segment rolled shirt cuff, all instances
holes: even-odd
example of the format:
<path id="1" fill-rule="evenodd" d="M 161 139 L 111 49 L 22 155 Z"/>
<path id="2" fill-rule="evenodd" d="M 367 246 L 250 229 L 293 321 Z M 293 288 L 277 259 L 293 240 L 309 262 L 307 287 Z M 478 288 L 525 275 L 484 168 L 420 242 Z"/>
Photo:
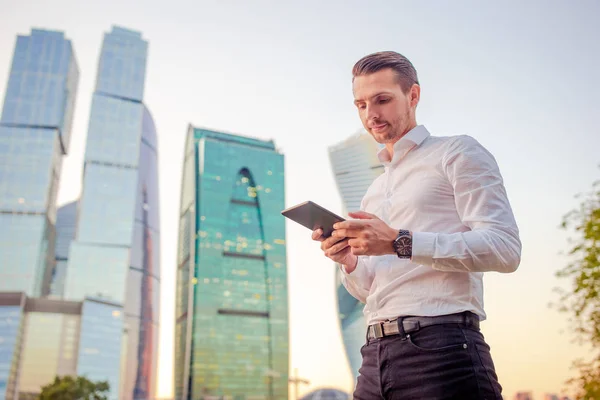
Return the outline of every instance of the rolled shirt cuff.
<path id="1" fill-rule="evenodd" d="M 412 255 L 411 260 L 415 263 L 429 266 L 433 266 L 434 260 L 433 260 L 436 238 L 437 240 L 437 234 L 428 232 L 414 232 L 412 235 Z"/>

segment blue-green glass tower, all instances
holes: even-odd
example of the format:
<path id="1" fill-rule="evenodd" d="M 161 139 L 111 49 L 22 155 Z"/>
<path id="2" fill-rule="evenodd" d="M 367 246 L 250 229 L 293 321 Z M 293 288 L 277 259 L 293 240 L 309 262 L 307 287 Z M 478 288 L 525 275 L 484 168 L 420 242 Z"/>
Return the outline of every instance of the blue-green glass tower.
<path id="1" fill-rule="evenodd" d="M 203 129 L 189 127 L 186 143 L 181 198 L 176 301 L 175 359 L 175 399 L 197 399 L 203 396 L 228 396 L 233 399 L 287 399 L 289 353 L 287 272 L 286 264 L 285 223 L 280 213 L 284 206 L 284 158 L 272 142 Z"/>

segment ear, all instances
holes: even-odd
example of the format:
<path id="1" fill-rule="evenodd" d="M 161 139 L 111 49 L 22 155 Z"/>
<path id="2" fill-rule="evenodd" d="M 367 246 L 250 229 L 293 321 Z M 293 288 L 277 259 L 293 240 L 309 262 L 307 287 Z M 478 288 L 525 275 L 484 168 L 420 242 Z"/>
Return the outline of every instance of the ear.
<path id="1" fill-rule="evenodd" d="M 420 85 L 419 85 L 415 83 L 412 86 L 409 93 L 409 97 L 410 105 L 412 108 L 416 108 L 417 104 L 419 103 L 420 97 Z"/>

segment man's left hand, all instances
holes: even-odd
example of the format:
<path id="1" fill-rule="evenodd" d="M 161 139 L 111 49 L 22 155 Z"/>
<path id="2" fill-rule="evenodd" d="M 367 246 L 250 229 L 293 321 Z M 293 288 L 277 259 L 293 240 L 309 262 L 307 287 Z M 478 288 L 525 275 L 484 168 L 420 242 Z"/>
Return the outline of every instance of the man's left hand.
<path id="1" fill-rule="evenodd" d="M 334 225 L 334 229 L 332 236 L 343 238 L 344 237 L 349 238 L 348 244 L 351 248 L 352 254 L 357 255 L 377 256 L 379 255 L 396 254 L 393 247 L 393 241 L 397 238 L 398 231 L 390 227 L 384 222 L 376 216 L 362 211 L 348 213 L 350 217 L 356 219 L 339 222 Z"/>

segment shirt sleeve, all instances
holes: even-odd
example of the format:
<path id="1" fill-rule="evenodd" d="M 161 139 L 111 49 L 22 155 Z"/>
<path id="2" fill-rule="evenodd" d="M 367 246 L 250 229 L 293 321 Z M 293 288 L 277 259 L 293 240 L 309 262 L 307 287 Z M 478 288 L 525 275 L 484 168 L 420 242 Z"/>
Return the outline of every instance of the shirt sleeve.
<path id="1" fill-rule="evenodd" d="M 497 271 L 507 273 L 516 271 L 520 263 L 521 245 L 518 229 L 497 163 L 492 154 L 470 136 L 459 136 L 450 147 L 442 162 L 444 172 L 453 188 L 456 208 L 461 221 L 470 230 L 463 232 L 451 233 L 413 232 L 413 262 L 429 266 L 440 271 L 475 272 Z"/>
<path id="2" fill-rule="evenodd" d="M 345 266 L 340 264 L 339 268 L 341 269 L 342 275 L 342 283 L 351 295 L 363 303 L 366 303 L 366 298 L 368 297 L 374 278 L 374 273 L 370 265 L 370 256 L 359 256 L 355 270 L 350 273 L 346 273 Z M 362 199 L 360 209 L 365 210 L 364 198 Z"/>
<path id="3" fill-rule="evenodd" d="M 342 272 L 342 283 L 351 295 L 363 303 L 365 303 L 370 291 L 373 280 L 373 275 L 368 266 L 368 256 L 359 256 L 356 268 L 351 273 L 347 273 L 343 264 L 339 266 Z"/>

